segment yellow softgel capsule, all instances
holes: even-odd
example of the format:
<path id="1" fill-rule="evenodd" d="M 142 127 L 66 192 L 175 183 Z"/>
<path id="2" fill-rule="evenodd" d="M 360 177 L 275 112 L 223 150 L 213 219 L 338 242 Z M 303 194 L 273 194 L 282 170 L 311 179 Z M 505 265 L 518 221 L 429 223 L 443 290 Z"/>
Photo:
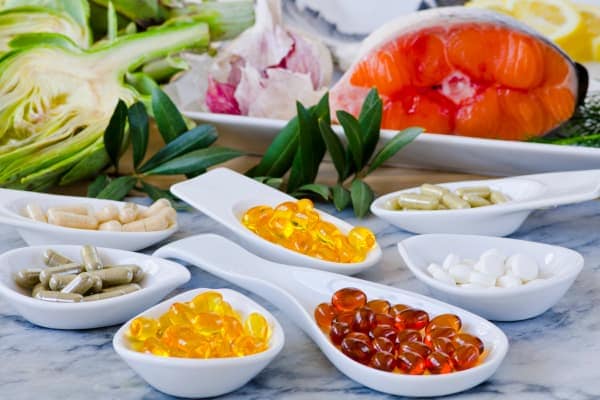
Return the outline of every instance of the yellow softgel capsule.
<path id="1" fill-rule="evenodd" d="M 232 341 L 236 339 L 240 336 L 244 334 L 244 329 L 242 324 L 239 319 L 231 316 L 227 315 L 223 317 L 223 325 L 222 332 L 224 337 L 230 341 Z"/>
<path id="2" fill-rule="evenodd" d="M 159 324 L 156 320 L 148 318 L 142 317 L 137 317 L 132 321 L 130 325 L 128 334 L 130 338 L 141 341 L 151 337 L 155 337 L 159 329 Z"/>
<path id="3" fill-rule="evenodd" d="M 210 342 L 207 340 L 201 340 L 196 347 L 190 354 L 190 357 L 195 358 L 200 358 L 204 359 L 211 358 L 212 356 L 212 350 Z"/>
<path id="4" fill-rule="evenodd" d="M 243 224 L 249 229 L 255 232 L 260 226 L 265 224 L 273 214 L 273 208 L 268 206 L 257 206 L 247 210 L 242 219 Z"/>
<path id="5" fill-rule="evenodd" d="M 231 357 L 235 355 L 232 348 L 232 341 L 229 340 L 221 335 L 216 335 L 211 338 L 210 342 L 211 352 L 212 357 L 222 358 L 227 357 Z"/>
<path id="6" fill-rule="evenodd" d="M 351 245 L 357 250 L 362 252 L 367 251 L 373 248 L 376 242 L 375 235 L 368 228 L 362 227 L 355 227 L 349 232 L 348 236 L 348 240 Z"/>
<path id="7" fill-rule="evenodd" d="M 269 339 L 271 333 L 269 324 L 265 317 L 258 313 L 252 312 L 246 319 L 244 323 L 244 329 L 247 334 L 255 338 L 265 341 Z"/>
<path id="8" fill-rule="evenodd" d="M 280 238 L 285 239 L 289 238 L 293 232 L 294 232 L 295 228 L 291 220 L 293 213 L 287 210 L 276 210 L 271 217 L 268 222 L 267 226 L 270 231 L 274 234 Z M 259 231 L 263 231 L 265 229 L 259 228 Z"/>
<path id="9" fill-rule="evenodd" d="M 164 333 L 161 339 L 164 344 L 167 345 L 170 351 L 174 352 L 178 350 L 184 354 L 178 356 L 186 356 L 194 351 L 194 349 L 204 340 L 190 325 L 175 325 L 169 327 Z"/>
<path id="10" fill-rule="evenodd" d="M 312 246 L 313 242 L 313 238 L 308 232 L 304 231 L 299 231 L 297 230 L 282 244 L 287 248 L 300 253 L 307 254 Z"/>
<path id="11" fill-rule="evenodd" d="M 312 247 L 308 253 L 312 257 L 327 261 L 336 262 L 340 261 L 339 255 L 336 249 L 329 245 L 325 243 L 316 242 Z"/>
<path id="12" fill-rule="evenodd" d="M 158 333 L 158 335 L 162 335 L 167 328 L 172 325 L 172 323 L 170 319 L 169 313 L 168 312 L 163 314 L 159 317 L 157 321 L 159 326 Z"/>
<path id="13" fill-rule="evenodd" d="M 192 321 L 192 325 L 196 333 L 205 336 L 210 336 L 215 334 L 220 333 L 223 327 L 223 320 L 221 316 L 215 313 L 198 313 Z"/>
<path id="14" fill-rule="evenodd" d="M 259 339 L 248 335 L 242 335 L 235 340 L 233 344 L 232 349 L 235 355 L 240 356 L 244 356 L 258 353 L 264 351 L 266 347 L 265 343 Z"/>
<path id="15" fill-rule="evenodd" d="M 319 221 L 315 226 L 314 230 L 316 237 L 322 242 L 327 244 L 334 245 L 335 241 L 335 237 L 337 236 L 339 231 L 337 227 L 333 224 L 325 221 Z"/>
<path id="16" fill-rule="evenodd" d="M 306 212 L 315 210 L 314 209 L 314 203 L 309 199 L 305 198 L 297 201 L 297 203 L 296 203 L 298 211 L 306 213 Z"/>
<path id="17" fill-rule="evenodd" d="M 172 304 L 168 311 L 169 319 L 172 325 L 190 324 L 195 315 L 194 310 L 187 304 L 177 302 L 177 303 Z"/>
<path id="18" fill-rule="evenodd" d="M 150 337 L 144 341 L 141 351 L 147 353 L 163 357 L 169 357 L 170 353 L 168 349 L 158 338 L 154 337 Z"/>
<path id="19" fill-rule="evenodd" d="M 214 312 L 223 302 L 223 297 L 220 292 L 212 291 L 206 291 L 194 297 L 191 302 L 191 306 L 195 312 Z"/>

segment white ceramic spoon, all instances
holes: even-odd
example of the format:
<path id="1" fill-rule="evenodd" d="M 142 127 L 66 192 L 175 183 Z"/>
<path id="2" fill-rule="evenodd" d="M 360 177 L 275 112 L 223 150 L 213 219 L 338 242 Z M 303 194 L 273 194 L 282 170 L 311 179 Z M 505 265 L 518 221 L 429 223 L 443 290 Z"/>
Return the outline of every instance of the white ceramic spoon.
<path id="1" fill-rule="evenodd" d="M 341 263 L 326 261 L 296 252 L 279 245 L 272 243 L 252 232 L 241 223 L 242 216 L 249 208 L 259 205 L 268 205 L 273 207 L 283 202 L 297 200 L 278 190 L 226 168 L 217 168 L 190 180 L 179 183 L 171 187 L 171 192 L 192 206 L 224 225 L 241 238 L 245 246 L 260 256 L 274 261 L 349 275 L 358 273 L 376 264 L 382 258 L 382 251 L 378 244 L 368 254 L 364 261 L 355 263 Z M 319 211 L 321 218 L 336 225 L 342 232 L 347 233 L 354 227 L 344 221 L 323 212 Z"/>
<path id="2" fill-rule="evenodd" d="M 40 245 L 67 244 L 80 245 L 91 244 L 98 246 L 134 251 L 148 247 L 165 239 L 177 231 L 178 225 L 176 224 L 165 230 L 150 232 L 117 232 L 69 228 L 32 220 L 22 214 L 23 210 L 28 203 L 37 203 L 44 209 L 55 206 L 61 206 L 73 204 L 88 204 L 96 210 L 111 203 L 119 208 L 123 207 L 124 202 L 72 196 L 55 195 L 24 191 L 0 189 L 0 224 L 10 225 L 15 227 L 25 242 L 29 245 Z M 147 208 L 140 205 L 141 210 Z"/>
<path id="3" fill-rule="evenodd" d="M 332 363 L 343 373 L 352 379 L 372 389 L 390 394 L 406 396 L 440 396 L 466 390 L 486 380 L 498 369 L 508 350 L 508 341 L 503 332 L 490 322 L 464 310 L 418 294 L 346 276 L 304 268 L 287 266 L 261 259 L 221 236 L 209 234 L 194 236 L 171 243 L 157 250 L 153 255 L 185 260 L 217 276 L 258 294 L 277 306 L 313 340 Z M 320 302 L 329 302 L 332 294 L 342 287 L 357 287 L 364 291 L 369 298 L 382 298 L 394 303 L 401 303 L 425 310 L 433 316 L 444 313 L 454 313 L 461 318 L 465 330 L 480 337 L 489 351 L 484 361 L 479 365 L 467 370 L 444 375 L 432 375 L 414 376 L 380 371 L 363 365 L 347 357 L 331 343 L 329 339 L 318 327 L 313 318 L 314 309 Z"/>
<path id="4" fill-rule="evenodd" d="M 445 183 L 438 185 L 453 190 L 461 187 L 476 186 L 486 186 L 510 196 L 508 203 L 468 209 L 420 211 L 397 211 L 384 208 L 386 201 L 397 197 L 402 193 L 419 193 L 418 187 L 397 191 L 377 198 L 371 205 L 371 212 L 390 223 L 410 232 L 421 233 L 451 233 L 474 234 L 494 236 L 506 236 L 516 231 L 533 210 L 592 200 L 600 196 L 600 170 L 587 170 L 582 171 L 538 174 L 499 179 Z"/>

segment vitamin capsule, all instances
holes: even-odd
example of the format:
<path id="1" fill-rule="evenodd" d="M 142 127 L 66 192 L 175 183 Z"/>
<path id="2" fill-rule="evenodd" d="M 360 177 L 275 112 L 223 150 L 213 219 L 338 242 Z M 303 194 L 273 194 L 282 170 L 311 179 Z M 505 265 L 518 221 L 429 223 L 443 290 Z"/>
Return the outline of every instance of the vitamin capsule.
<path id="1" fill-rule="evenodd" d="M 117 220 L 119 217 L 119 210 L 114 204 L 109 204 L 104 206 L 94 214 L 99 222 L 102 223 L 113 220 Z"/>
<path id="2" fill-rule="evenodd" d="M 165 208 L 171 208 L 171 204 L 170 201 L 164 198 L 162 198 L 157 200 L 151 205 L 148 208 L 144 209 L 141 213 L 141 217 L 145 218 L 154 215 L 160 211 Z"/>
<path id="3" fill-rule="evenodd" d="M 444 271 L 448 271 L 449 269 L 455 265 L 460 264 L 461 260 L 459 256 L 453 253 L 451 253 L 447 255 L 442 264 L 442 268 Z"/>
<path id="4" fill-rule="evenodd" d="M 376 326 L 381 326 L 394 327 L 395 319 L 390 315 L 392 314 L 375 314 L 375 321 L 374 321 Z"/>
<path id="5" fill-rule="evenodd" d="M 365 293 L 359 289 L 355 288 L 344 288 L 339 290 L 334 293 L 331 300 L 331 304 L 340 312 L 353 311 L 365 305 L 366 303 L 367 297 Z"/>
<path id="6" fill-rule="evenodd" d="M 342 352 L 349 357 L 354 360 L 361 363 L 366 364 L 369 362 L 373 353 L 373 349 L 369 337 L 363 333 L 355 332 L 351 332 L 342 340 L 341 347 Z"/>
<path id="7" fill-rule="evenodd" d="M 209 290 L 198 295 L 194 297 L 190 303 L 190 306 L 197 312 L 213 312 L 224 302 L 222 294 L 218 292 Z"/>
<path id="8" fill-rule="evenodd" d="M 415 353 L 419 355 L 424 359 L 430 354 L 431 350 L 428 346 L 421 342 L 411 341 L 406 341 L 399 344 L 398 351 L 401 353 L 410 352 Z"/>
<path id="9" fill-rule="evenodd" d="M 332 320 L 331 327 L 329 334 L 330 338 L 334 344 L 339 345 L 345 337 L 347 335 L 351 332 L 351 326 L 355 315 L 351 312 L 344 312 L 339 314 Z"/>
<path id="10" fill-rule="evenodd" d="M 33 288 L 36 284 L 40 282 L 39 277 L 42 269 L 35 268 L 26 269 L 20 270 L 14 274 L 14 280 L 17 285 L 23 288 L 28 289 Z"/>
<path id="11" fill-rule="evenodd" d="M 184 356 L 191 352 L 197 347 L 200 342 L 204 341 L 204 338 L 198 336 L 193 328 L 188 325 L 173 325 L 166 329 L 161 339 L 170 349 L 174 348 L 179 350 L 183 353 L 182 356 Z"/>
<path id="12" fill-rule="evenodd" d="M 398 355 L 396 361 L 396 365 L 398 369 L 405 373 L 412 375 L 422 375 L 425 371 L 425 362 L 423 358 L 419 354 L 411 352 L 403 352 Z"/>
<path id="13" fill-rule="evenodd" d="M 119 211 L 118 216 L 121 223 L 125 225 L 134 221 L 138 218 L 139 209 L 137 204 L 133 203 L 126 203 Z"/>
<path id="14" fill-rule="evenodd" d="M 255 206 L 246 211 L 246 212 L 242 218 L 242 223 L 249 229 L 254 232 L 256 232 L 259 226 L 264 226 L 271 217 L 274 211 L 272 207 L 266 206 Z"/>
<path id="15" fill-rule="evenodd" d="M 348 234 L 348 240 L 351 246 L 355 248 L 358 251 L 367 251 L 373 248 L 376 243 L 376 239 L 374 234 L 368 229 L 364 227 L 358 226 L 352 229 Z"/>
<path id="16" fill-rule="evenodd" d="M 60 291 L 72 281 L 78 275 L 63 275 L 55 274 L 50 278 L 49 282 L 49 286 L 50 290 L 56 291 Z"/>
<path id="17" fill-rule="evenodd" d="M 451 357 L 455 370 L 462 370 L 468 369 L 476 365 L 479 358 L 480 354 L 476 346 L 468 344 L 466 345 L 458 346 L 455 350 Z"/>
<path id="18" fill-rule="evenodd" d="M 267 341 L 270 337 L 271 333 L 270 325 L 266 319 L 263 315 L 255 312 L 249 314 L 244 323 L 244 329 L 247 334 L 255 338 L 263 341 Z"/>
<path id="19" fill-rule="evenodd" d="M 69 303 L 78 302 L 82 301 L 83 297 L 81 294 L 69 293 L 64 293 L 56 291 L 42 290 L 37 293 L 36 298 L 42 300 L 52 302 L 65 303 Z"/>
<path id="20" fill-rule="evenodd" d="M 44 252 L 44 261 L 47 266 L 51 267 L 55 267 L 60 265 L 69 264 L 73 263 L 73 261 L 66 257 L 61 255 L 58 253 L 50 249 L 49 249 Z"/>
<path id="21" fill-rule="evenodd" d="M 86 302 L 93 301 L 103 300 L 116 297 L 123 296 L 121 295 L 125 294 L 119 291 L 102 291 L 102 292 L 86 296 L 84 296 L 82 301 Z"/>
<path id="22" fill-rule="evenodd" d="M 391 306 L 391 304 L 386 300 L 378 299 L 377 299 L 366 302 L 366 307 L 367 307 L 377 314 L 388 314 L 390 310 Z"/>
<path id="23" fill-rule="evenodd" d="M 426 328 L 426 333 L 428 333 L 435 329 L 445 328 L 449 328 L 459 333 L 462 327 L 462 323 L 461 318 L 454 314 L 447 313 L 438 315 L 432 319 L 429 323 Z"/>
<path id="24" fill-rule="evenodd" d="M 311 211 L 314 210 L 314 204 L 310 199 L 305 198 L 298 200 L 296 204 L 298 211 L 305 212 Z"/>
<path id="25" fill-rule="evenodd" d="M 48 209 L 48 212 L 52 211 L 56 211 L 76 214 L 81 215 L 93 215 L 92 210 L 90 206 L 85 204 L 69 204 L 71 205 L 58 206 L 54 206 Z"/>
<path id="26" fill-rule="evenodd" d="M 180 325 L 191 324 L 192 321 L 196 314 L 192 308 L 187 304 L 176 302 L 171 305 L 168 311 L 169 318 L 172 325 Z"/>
<path id="27" fill-rule="evenodd" d="M 244 335 L 244 329 L 240 321 L 236 318 L 226 315 L 222 317 L 223 323 L 223 334 L 228 340 L 233 341 L 240 336 Z"/>
<path id="28" fill-rule="evenodd" d="M 218 358 L 235 356 L 233 351 L 231 342 L 220 335 L 216 335 L 212 337 L 211 336 L 210 341 L 207 340 L 210 346 L 210 353 L 213 357 Z M 257 341 L 253 342 L 262 348 L 262 343 L 254 338 Z"/>
<path id="29" fill-rule="evenodd" d="M 116 292 L 120 295 L 131 293 L 136 291 L 141 290 L 141 286 L 135 283 L 129 283 L 131 284 L 126 284 L 122 285 L 114 286 L 102 289 L 102 293 Z"/>
<path id="30" fill-rule="evenodd" d="M 460 196 L 472 195 L 476 195 L 481 197 L 483 198 L 487 198 L 491 195 L 491 191 L 489 187 L 481 186 L 477 186 L 479 187 L 465 187 L 456 189 L 456 193 Z"/>
<path id="31" fill-rule="evenodd" d="M 154 216 L 124 224 L 122 227 L 123 232 L 150 232 L 164 230 L 168 228 L 169 222 L 162 216 L 155 215 Z"/>
<path id="32" fill-rule="evenodd" d="M 420 332 L 416 330 L 410 329 L 404 329 L 406 330 L 399 331 L 397 334 L 397 338 L 396 343 L 401 344 L 399 343 L 408 342 L 422 342 L 423 338 Z"/>
<path id="33" fill-rule="evenodd" d="M 449 192 L 449 190 L 443 187 L 437 185 L 427 184 L 423 184 L 420 188 L 421 193 L 424 194 L 436 197 L 436 198 L 440 199 L 444 194 Z"/>
<path id="34" fill-rule="evenodd" d="M 395 316 L 395 327 L 400 330 L 405 329 L 412 329 L 419 330 L 425 327 L 429 322 L 429 316 L 426 312 L 422 310 L 412 309 L 407 310 L 403 311 Z"/>
<path id="35" fill-rule="evenodd" d="M 100 270 L 105 267 L 104 266 L 100 258 L 96 248 L 90 245 L 84 245 L 81 250 L 81 254 L 82 258 L 86 271 L 90 272 Z"/>
<path id="36" fill-rule="evenodd" d="M 391 354 L 395 353 L 395 345 L 394 341 L 382 336 L 380 336 L 372 340 L 372 345 L 375 351 L 382 352 L 393 353 Z"/>
<path id="37" fill-rule="evenodd" d="M 361 307 L 354 312 L 354 319 L 352 325 L 352 330 L 358 332 L 367 333 L 376 326 L 375 317 L 375 313 L 370 309 L 366 307 Z"/>
<path id="38" fill-rule="evenodd" d="M 498 191 L 492 191 L 490 195 L 490 201 L 494 204 L 500 204 L 505 203 L 508 201 L 508 197 L 506 196 L 502 193 Z"/>
<path id="39" fill-rule="evenodd" d="M 71 263 L 53 267 L 49 267 L 41 271 L 39 275 L 40 282 L 46 287 L 49 287 L 49 282 L 51 278 L 54 274 L 60 274 L 65 275 L 74 274 L 76 275 L 80 273 L 84 270 L 83 266 L 77 263 Z"/>
<path id="40" fill-rule="evenodd" d="M 127 284 L 132 282 L 134 273 L 131 269 L 124 267 L 115 267 L 113 268 L 108 268 L 92 271 L 91 273 L 101 278 L 105 287 L 111 286 L 122 285 Z"/>
<path id="41" fill-rule="evenodd" d="M 321 259 L 326 261 L 339 262 L 339 256 L 336 251 L 332 246 L 323 243 L 315 242 L 307 254 L 315 258 Z"/>
<path id="42" fill-rule="evenodd" d="M 193 317 L 192 321 L 192 325 L 195 331 L 201 335 L 209 337 L 218 333 L 222 331 L 223 325 L 223 318 L 216 314 L 209 312 L 200 312 Z"/>
<path id="43" fill-rule="evenodd" d="M 430 354 L 425 361 L 425 365 L 428 371 L 432 374 L 444 374 L 452 372 L 454 368 L 453 367 L 452 361 L 449 356 L 444 353 L 435 351 Z"/>
<path id="44" fill-rule="evenodd" d="M 70 293 L 85 294 L 94 284 L 94 280 L 90 274 L 85 272 L 78 275 L 61 290 L 61 293 Z"/>
<path id="45" fill-rule="evenodd" d="M 50 209 L 47 214 L 48 222 L 55 225 L 72 228 L 93 230 L 97 229 L 98 225 L 98 221 L 94 216 L 88 215 L 78 214 L 61 211 Z"/>
<path id="46" fill-rule="evenodd" d="M 437 208 L 439 203 L 439 199 L 438 197 L 427 194 L 403 193 L 397 197 L 397 204 L 401 207 L 410 209 L 421 210 L 433 210 Z"/>
<path id="47" fill-rule="evenodd" d="M 43 284 L 39 283 L 33 287 L 31 294 L 32 297 L 37 298 L 38 293 L 43 290 L 47 290 L 46 289 Z"/>
<path id="48" fill-rule="evenodd" d="M 426 334 L 423 342 L 429 346 L 433 346 L 432 345 L 433 340 L 437 338 L 442 337 L 449 339 L 451 339 L 457 335 L 457 331 L 452 328 L 448 327 L 441 327 L 439 328 L 435 328 L 430 330 L 426 329 Z"/>
<path id="49" fill-rule="evenodd" d="M 444 337 L 437 337 L 431 340 L 431 348 L 435 351 L 444 353 L 448 355 L 452 355 L 455 351 L 456 347 L 451 339 Z"/>
<path id="50" fill-rule="evenodd" d="M 122 230 L 122 225 L 119 221 L 115 220 L 112 220 L 101 223 L 97 229 L 101 231 L 106 231 L 121 232 Z"/>
<path id="51" fill-rule="evenodd" d="M 263 342 L 253 337 L 246 335 L 242 335 L 235 340 L 232 345 L 232 350 L 234 354 L 238 356 L 242 356 L 254 354 L 264 351 L 267 347 L 266 343 Z"/>
<path id="52" fill-rule="evenodd" d="M 385 201 L 384 206 L 385 209 L 390 210 L 398 210 L 402 208 L 402 207 L 399 206 L 396 198 L 392 198 Z"/>
<path id="53" fill-rule="evenodd" d="M 36 203 L 30 203 L 28 204 L 27 204 L 24 210 L 26 216 L 31 219 L 36 221 L 43 222 L 47 222 L 47 219 L 40 206 Z"/>
<path id="54" fill-rule="evenodd" d="M 396 360 L 392 353 L 381 352 L 377 351 L 372 357 L 368 365 L 376 369 L 389 372 L 393 371 L 396 365 Z"/>
<path id="55" fill-rule="evenodd" d="M 468 344 L 475 346 L 478 350 L 481 355 L 484 351 L 484 345 L 482 341 L 477 337 L 473 335 L 466 333 L 460 333 L 453 337 L 454 345 L 460 346 L 464 346 Z"/>
<path id="56" fill-rule="evenodd" d="M 126 268 L 131 270 L 133 274 L 132 282 L 134 283 L 138 283 L 142 281 L 145 275 L 144 270 L 140 267 L 138 265 L 130 264 L 125 264 L 121 265 L 116 265 L 106 266 L 106 268 Z"/>
<path id="57" fill-rule="evenodd" d="M 103 287 L 103 283 L 101 278 L 97 276 L 92 274 L 91 276 L 93 283 L 93 284 L 90 290 L 89 289 L 89 294 L 94 294 L 99 293 L 102 291 Z"/>
<path id="58" fill-rule="evenodd" d="M 397 343 L 397 337 L 398 333 L 395 329 L 389 326 L 377 326 L 369 332 L 369 337 L 373 339 L 380 338 L 385 338 L 393 343 Z"/>
<path id="59" fill-rule="evenodd" d="M 155 355 L 156 356 L 165 357 L 169 357 L 170 353 L 167 347 L 157 338 L 153 337 L 148 337 L 144 342 L 142 348 L 142 352 Z"/>
<path id="60" fill-rule="evenodd" d="M 167 207 L 160 210 L 160 211 L 156 213 L 156 216 L 163 218 L 167 221 L 168 225 L 174 225 L 177 221 L 177 213 L 174 208 L 170 207 Z"/>
<path id="61" fill-rule="evenodd" d="M 153 337 L 157 335 L 159 326 L 157 321 L 153 319 L 144 317 L 136 317 L 130 324 L 128 332 L 129 337 L 135 340 L 144 340 L 150 337 Z"/>
<path id="62" fill-rule="evenodd" d="M 400 313 L 410 308 L 408 305 L 402 304 L 395 304 L 390 308 L 390 312 L 389 312 L 392 317 L 394 317 Z"/>
<path id="63" fill-rule="evenodd" d="M 329 329 L 333 319 L 337 314 L 335 308 L 328 303 L 321 303 L 315 308 L 314 315 L 315 320 L 321 329 L 327 330 Z"/>
<path id="64" fill-rule="evenodd" d="M 448 193 L 444 194 L 442 198 L 442 203 L 447 207 L 450 209 L 462 209 L 471 208 L 470 204 L 465 200 L 458 196 L 453 193 Z"/>
<path id="65" fill-rule="evenodd" d="M 474 194 L 465 194 L 464 196 L 463 194 L 463 199 L 467 201 L 470 205 L 473 208 L 487 206 L 491 205 L 492 203 L 486 199 L 478 195 Z"/>

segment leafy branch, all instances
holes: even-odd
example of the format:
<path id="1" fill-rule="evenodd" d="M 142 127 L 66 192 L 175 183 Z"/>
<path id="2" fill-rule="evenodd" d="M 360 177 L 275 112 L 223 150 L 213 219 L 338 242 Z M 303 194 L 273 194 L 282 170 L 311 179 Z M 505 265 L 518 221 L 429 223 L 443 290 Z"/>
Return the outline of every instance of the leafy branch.
<path id="1" fill-rule="evenodd" d="M 165 143 L 163 147 L 150 157 L 146 157 L 149 138 L 149 129 L 150 119 L 143 103 L 137 102 L 129 107 L 120 99 L 104 133 L 104 147 L 111 164 L 115 167 L 115 173 L 111 176 L 104 174 L 98 176 L 88 187 L 88 197 L 119 200 L 125 197 L 131 190 L 136 189 L 145 193 L 154 200 L 166 198 L 172 201 L 176 199 L 169 192 L 147 182 L 146 178 L 153 175 L 176 175 L 185 174 L 188 178 L 203 174 L 208 168 L 242 155 L 239 151 L 223 147 L 211 146 L 218 138 L 216 129 L 210 125 L 198 125 L 189 130 L 185 120 L 171 100 L 157 85 L 152 90 L 151 108 L 158 130 Z M 130 174 L 119 175 L 119 162 L 130 141 L 132 148 L 132 157 L 134 172 Z"/>
<path id="2" fill-rule="evenodd" d="M 296 197 L 309 196 L 321 198 L 326 201 L 332 201 L 335 207 L 340 211 L 352 205 L 355 215 L 359 217 L 366 215 L 374 198 L 373 189 L 363 180 L 422 132 L 422 128 L 409 128 L 399 132 L 376 153 L 376 148 L 380 138 L 380 128 L 383 110 L 382 102 L 376 90 L 372 89 L 367 95 L 357 118 L 344 111 L 337 111 L 336 116 L 343 129 L 346 146 L 331 127 L 328 93 L 324 95 L 318 104 L 307 109 L 301 104 L 297 102 L 297 116 L 290 120 L 270 145 L 261 161 L 246 173 L 259 181 L 284 190 Z M 328 151 L 338 176 L 337 182 L 334 186 L 316 183 L 319 166 Z M 282 179 L 289 171 L 287 183 Z"/>

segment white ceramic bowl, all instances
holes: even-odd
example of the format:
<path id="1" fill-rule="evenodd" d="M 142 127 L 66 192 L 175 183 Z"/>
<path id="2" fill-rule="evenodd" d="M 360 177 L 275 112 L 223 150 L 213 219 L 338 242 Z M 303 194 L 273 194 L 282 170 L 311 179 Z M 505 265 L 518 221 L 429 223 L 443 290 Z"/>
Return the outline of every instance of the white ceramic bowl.
<path id="1" fill-rule="evenodd" d="M 89 329 L 119 324 L 159 301 L 177 287 L 187 282 L 190 278 L 190 272 L 179 264 L 156 257 L 116 249 L 98 248 L 99 255 L 105 264 L 137 264 L 145 271 L 145 278 L 140 282 L 141 290 L 121 296 L 97 301 L 73 303 L 55 303 L 32 298 L 26 290 L 17 286 L 13 279 L 13 274 L 21 269 L 37 267 L 44 267 L 43 254 L 50 246 L 35 246 L 12 250 L 0 255 L 0 295 L 26 319 L 36 325 L 56 329 Z M 51 246 L 56 251 L 74 260 L 80 260 L 80 246 L 73 245 Z"/>
<path id="2" fill-rule="evenodd" d="M 373 266 L 381 260 L 382 252 L 378 244 L 370 250 L 364 261 L 353 263 L 342 263 L 327 261 L 296 252 L 262 238 L 244 226 L 241 221 L 242 216 L 249 208 L 259 205 L 275 206 L 285 201 L 296 201 L 296 199 L 267 185 L 225 168 L 216 168 L 193 179 L 179 183 L 171 187 L 171 191 L 178 197 L 228 228 L 241 239 L 244 245 L 254 253 L 260 256 L 273 261 L 348 275 L 359 273 Z M 337 226 L 342 232 L 347 233 L 353 228 L 351 224 L 321 211 L 317 210 L 323 220 L 330 222 Z"/>
<path id="3" fill-rule="evenodd" d="M 10 225 L 15 227 L 25 242 L 30 246 L 46 244 L 50 245 L 61 244 L 83 245 L 92 243 L 97 246 L 134 251 L 148 247 L 161 241 L 170 236 L 178 230 L 178 225 L 176 224 L 164 230 L 152 232 L 119 232 L 79 229 L 64 227 L 32 220 L 23 215 L 22 211 L 28 203 L 35 202 L 45 209 L 55 206 L 63 206 L 73 204 L 88 204 L 96 210 L 111 203 L 121 209 L 126 202 L 71 196 L 54 195 L 5 189 L 0 189 L 0 223 Z M 146 207 L 139 205 L 143 211 Z"/>
<path id="4" fill-rule="evenodd" d="M 501 321 L 516 321 L 534 317 L 543 313 L 559 301 L 575 280 L 584 265 L 583 257 L 575 251 L 562 247 L 514 239 L 467 235 L 430 234 L 411 237 L 399 243 L 398 248 L 404 262 L 414 275 L 427 286 L 433 296 L 441 300 L 469 310 L 490 320 Z M 463 258 L 478 259 L 483 252 L 494 247 L 507 256 L 517 253 L 530 255 L 542 266 L 547 254 L 553 254 L 556 267 L 555 273 L 552 277 L 513 288 L 484 288 L 480 289 L 464 288 L 439 281 L 430 276 L 426 269 L 430 263 L 442 264 L 445 257 L 450 253 L 454 253 Z"/>
<path id="5" fill-rule="evenodd" d="M 235 390 L 244 385 L 264 369 L 277 355 L 284 346 L 284 333 L 279 323 L 271 313 L 247 297 L 238 292 L 227 289 L 210 289 L 202 288 L 186 292 L 165 301 L 145 311 L 137 316 L 151 317 L 156 318 L 167 311 L 173 302 L 182 302 L 189 301 L 202 292 L 212 290 L 220 292 L 228 303 L 245 317 L 252 312 L 259 312 L 269 321 L 272 331 L 269 348 L 263 352 L 248 356 L 212 359 L 194 359 L 170 357 L 160 357 L 149 354 L 141 353 L 131 349 L 129 341 L 126 336 L 131 320 L 122 326 L 115 334 L 113 340 L 113 347 L 126 363 L 149 384 L 158 390 L 167 394 L 180 397 L 199 398 L 218 396 Z"/>

